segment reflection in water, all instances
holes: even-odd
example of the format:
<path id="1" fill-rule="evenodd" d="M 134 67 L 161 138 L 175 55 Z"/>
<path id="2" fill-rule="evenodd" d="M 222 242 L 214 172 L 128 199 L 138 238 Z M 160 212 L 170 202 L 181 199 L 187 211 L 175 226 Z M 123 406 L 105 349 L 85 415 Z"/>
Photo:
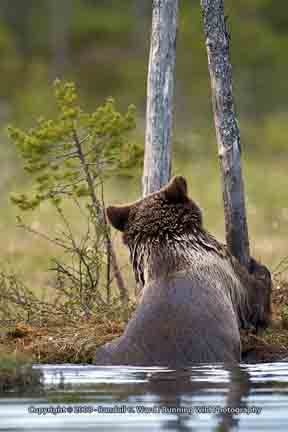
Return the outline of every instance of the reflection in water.
<path id="1" fill-rule="evenodd" d="M 38 367 L 43 372 L 44 382 L 44 391 L 36 397 L 30 394 L 4 393 L 0 394 L 0 430 L 27 431 L 31 430 L 44 431 L 93 431 L 98 428 L 102 431 L 177 431 L 181 432 L 205 430 L 218 432 L 259 430 L 264 431 L 274 431 L 273 423 L 277 422 L 277 430 L 288 431 L 288 362 L 235 367 L 223 367 L 219 365 L 202 365 L 180 370 L 170 370 L 166 368 L 104 367 L 71 365 Z M 72 411 L 68 413 L 39 415 L 28 412 L 28 407 L 32 405 L 37 408 L 54 407 L 63 407 Z M 99 406 L 105 409 L 124 406 L 127 413 L 99 414 Z M 72 410 L 84 406 L 93 410 L 89 413 L 77 414 Z M 242 411 L 254 408 L 263 408 L 261 414 L 246 414 Z"/>
<path id="2" fill-rule="evenodd" d="M 228 391 L 226 399 L 225 408 L 248 408 L 247 401 L 250 389 L 250 384 L 249 375 L 245 369 L 237 368 L 232 368 L 230 371 L 230 379 L 228 387 Z M 229 431 L 232 427 L 236 430 L 239 423 L 239 416 L 236 417 L 231 411 L 229 412 L 224 412 L 221 416 L 221 420 L 217 428 L 217 431 L 222 432 Z"/>
<path id="3" fill-rule="evenodd" d="M 168 374 L 161 372 L 153 374 L 149 382 L 149 387 L 152 393 L 159 396 L 159 405 L 170 408 L 177 408 L 178 412 L 175 416 L 163 422 L 163 430 L 177 430 L 182 432 L 191 431 L 191 427 L 190 423 L 191 415 L 182 412 L 184 407 L 188 409 L 194 405 L 193 395 L 197 401 L 197 397 L 202 392 L 219 389 L 219 393 L 223 388 L 224 382 L 214 382 L 212 387 L 207 379 L 207 370 L 199 368 L 189 368 L 189 369 L 178 371 L 174 371 Z M 233 412 L 240 408 L 247 406 L 247 400 L 243 398 L 248 396 L 250 387 L 249 375 L 245 369 L 233 366 L 233 368 L 227 367 L 227 391 L 225 398 L 220 406 L 222 408 L 231 408 L 236 410 L 227 410 L 222 413 L 216 414 L 219 418 L 219 422 L 215 430 L 222 432 L 229 431 L 232 427 L 235 431 L 239 422 L 239 416 L 236 417 Z M 198 405 L 196 404 L 195 410 L 203 408 L 208 410 L 214 406 L 202 404 Z M 218 406 L 216 401 L 216 407 Z"/>

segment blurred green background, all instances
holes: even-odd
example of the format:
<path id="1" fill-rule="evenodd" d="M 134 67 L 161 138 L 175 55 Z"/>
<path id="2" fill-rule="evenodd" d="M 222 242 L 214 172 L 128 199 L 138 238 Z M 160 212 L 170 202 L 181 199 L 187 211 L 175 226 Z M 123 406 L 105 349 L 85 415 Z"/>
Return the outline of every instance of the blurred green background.
<path id="1" fill-rule="evenodd" d="M 30 126 L 39 115 L 53 114 L 54 109 L 51 84 L 56 77 L 74 80 L 79 88 L 84 108 L 93 109 L 108 96 L 115 96 L 119 108 L 123 110 L 132 102 L 137 108 L 137 126 L 136 139 L 144 144 L 146 83 L 151 23 L 151 1 L 141 0 L 0 0 L 0 121 L 1 127 L 0 150 L 0 200 L 1 204 L 0 231 L 2 242 L 1 259 L 21 272 L 32 287 L 45 288 L 51 284 L 51 275 L 48 271 L 50 256 L 56 253 L 55 248 L 16 229 L 16 210 L 9 201 L 9 193 L 29 189 L 29 180 L 25 175 L 13 144 L 6 138 L 5 127 L 9 123 L 19 126 Z M 288 3 L 280 0 L 276 3 L 271 0 L 226 0 L 225 5 L 231 37 L 231 56 L 233 71 L 235 103 L 240 125 L 243 154 L 243 164 L 252 255 L 268 264 L 272 270 L 287 255 L 288 209 L 287 179 L 288 163 Z M 176 86 L 173 173 L 187 176 L 191 194 L 203 209 L 207 228 L 220 239 L 224 240 L 223 210 L 220 175 L 210 97 L 210 87 L 199 0 L 181 0 L 177 53 L 177 79 Z M 115 178 L 106 185 L 106 202 L 121 202 L 137 198 L 141 193 L 141 169 L 133 180 Z M 33 227 L 45 232 L 54 232 L 58 223 L 47 204 L 28 217 Z M 70 215 L 81 232 L 81 220 L 78 215 Z M 125 261 L 128 255 L 119 245 L 119 252 Z"/>

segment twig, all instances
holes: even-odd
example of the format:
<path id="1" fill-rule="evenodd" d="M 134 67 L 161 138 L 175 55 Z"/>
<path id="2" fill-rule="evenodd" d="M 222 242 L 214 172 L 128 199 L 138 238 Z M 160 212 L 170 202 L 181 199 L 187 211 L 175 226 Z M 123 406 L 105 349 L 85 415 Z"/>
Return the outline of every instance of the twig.
<path id="1" fill-rule="evenodd" d="M 119 271 L 119 267 L 117 261 L 116 255 L 112 246 L 111 240 L 109 236 L 109 232 L 107 223 L 105 217 L 105 213 L 101 205 L 96 196 L 94 187 L 94 183 L 86 161 L 85 157 L 75 127 L 73 131 L 73 136 L 78 153 L 80 161 L 84 171 L 86 178 L 95 213 L 99 221 L 104 227 L 104 235 L 105 233 L 107 252 L 111 253 L 111 264 L 112 264 L 121 298 L 126 303 L 127 294 L 127 290 L 123 279 L 121 274 Z"/>
<path id="2" fill-rule="evenodd" d="M 18 223 L 16 226 L 19 228 L 24 229 L 24 230 L 33 234 L 44 239 L 49 242 L 55 245 L 55 244 L 67 250 L 68 249 L 66 245 L 58 239 L 54 238 L 54 239 L 50 237 L 44 233 L 35 230 L 31 227 L 30 226 L 23 223 Z"/>

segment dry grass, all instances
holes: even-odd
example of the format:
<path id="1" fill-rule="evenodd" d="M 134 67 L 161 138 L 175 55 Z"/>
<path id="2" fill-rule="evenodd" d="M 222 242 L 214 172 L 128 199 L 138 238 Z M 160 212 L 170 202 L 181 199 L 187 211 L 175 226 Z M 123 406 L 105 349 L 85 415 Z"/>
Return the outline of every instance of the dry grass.
<path id="1" fill-rule="evenodd" d="M 17 323 L 13 329 L 8 331 L 2 339 L 0 346 L 1 351 L 5 349 L 5 351 L 29 354 L 36 361 L 40 363 L 61 363 L 65 362 L 78 363 L 92 363 L 96 348 L 105 343 L 122 334 L 125 325 L 125 321 L 107 321 L 103 322 L 92 319 L 90 320 L 62 326 L 44 326 L 40 328 L 23 323 Z"/>
<path id="2" fill-rule="evenodd" d="M 24 323 L 17 323 L 14 328 L 8 332 L 2 340 L 3 346 L 10 351 L 25 353 L 31 355 L 33 360 L 42 363 L 91 363 L 95 355 L 95 351 L 97 347 L 105 343 L 122 334 L 125 324 L 123 321 L 107 321 L 103 322 L 92 319 L 90 320 L 62 326 L 45 326 L 40 328 L 34 327 Z"/>
<path id="3" fill-rule="evenodd" d="M 77 321 L 64 324 L 59 323 L 55 324 L 51 323 L 41 327 L 33 326 L 20 322 L 9 329 L 0 338 L 0 351 L 28 355 L 34 362 L 45 363 L 93 363 L 96 348 L 122 334 L 126 324 L 123 319 L 117 317 L 116 313 L 116 318 L 103 315 L 100 319 L 95 317 L 88 320 Z M 288 282 L 283 281 L 279 282 L 274 281 L 273 300 L 273 318 L 271 326 L 261 333 L 256 334 L 251 331 L 242 333 L 243 352 L 245 357 L 248 361 L 271 361 L 280 359 L 288 355 L 288 322 L 287 318 L 288 304 Z M 135 307 L 131 305 L 129 312 L 130 317 Z"/>
<path id="4" fill-rule="evenodd" d="M 244 356 L 247 356 L 247 361 L 273 361 L 282 359 L 288 356 L 288 305 L 288 281 L 282 280 L 274 280 L 274 283 L 272 295 L 272 321 L 270 326 L 259 334 L 256 334 L 252 332 L 242 332 L 242 343 Z"/>
<path id="5" fill-rule="evenodd" d="M 41 363 L 91 363 L 95 355 L 96 348 L 122 334 L 127 321 L 123 316 L 123 312 L 119 308 L 119 303 L 111 306 L 111 310 L 95 313 L 90 319 L 73 320 L 63 316 L 63 321 L 57 317 L 57 322 L 52 319 L 44 324 L 36 323 L 30 324 L 23 322 L 17 322 L 13 325 L 9 324 L 0 336 L 0 352 L 4 352 L 20 354 L 24 354 L 30 357 L 34 362 Z M 131 303 L 128 308 L 127 314 L 129 318 L 134 310 L 135 305 Z"/>

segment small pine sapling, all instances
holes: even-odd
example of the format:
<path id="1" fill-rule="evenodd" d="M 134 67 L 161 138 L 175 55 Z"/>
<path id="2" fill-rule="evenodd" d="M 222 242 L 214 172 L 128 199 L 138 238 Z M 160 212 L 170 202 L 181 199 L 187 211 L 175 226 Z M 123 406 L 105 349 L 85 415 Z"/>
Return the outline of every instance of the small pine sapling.
<path id="1" fill-rule="evenodd" d="M 135 109 L 131 104 L 124 115 L 116 111 L 114 99 L 110 98 L 101 106 L 91 113 L 84 112 L 79 105 L 79 98 L 74 83 L 55 80 L 54 89 L 57 106 L 57 115 L 54 120 L 39 118 L 35 127 L 27 131 L 10 126 L 8 129 L 10 138 L 14 141 L 24 162 L 24 168 L 33 180 L 33 191 L 29 193 L 12 195 L 11 200 L 22 211 L 35 209 L 44 201 L 49 200 L 54 206 L 63 223 L 64 229 L 61 236 L 49 237 L 42 233 L 36 232 L 60 246 L 71 256 L 70 264 L 64 264 L 57 259 L 54 260 L 57 277 L 57 286 L 72 302 L 76 298 L 87 317 L 91 312 L 94 303 L 98 304 L 109 302 L 111 294 L 110 289 L 112 277 L 115 277 L 122 301 L 126 304 L 128 299 L 128 293 L 118 266 L 104 212 L 103 180 L 112 175 L 127 175 L 135 164 L 142 156 L 143 150 L 136 144 L 128 141 L 127 134 L 135 128 Z M 69 221 L 64 212 L 63 205 L 69 199 L 87 216 L 87 229 L 81 240 L 77 241 Z M 100 289 L 101 274 L 104 263 L 106 267 L 106 299 Z M 31 232 L 35 231 L 19 218 L 19 225 Z M 110 261 L 115 275 L 110 275 Z"/>

